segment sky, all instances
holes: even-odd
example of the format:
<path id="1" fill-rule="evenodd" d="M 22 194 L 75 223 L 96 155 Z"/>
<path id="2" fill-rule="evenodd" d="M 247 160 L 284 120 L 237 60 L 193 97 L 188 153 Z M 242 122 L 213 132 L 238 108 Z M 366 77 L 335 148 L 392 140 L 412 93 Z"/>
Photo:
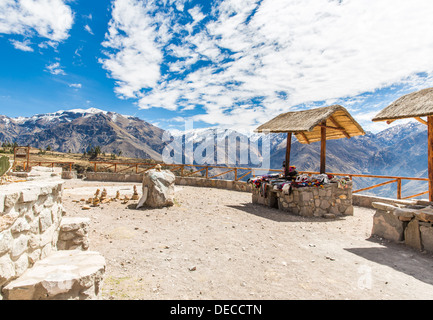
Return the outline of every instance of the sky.
<path id="1" fill-rule="evenodd" d="M 193 121 L 195 128 L 215 127 L 251 130 L 281 113 L 337 104 L 344 106 L 366 131 L 378 132 L 390 126 L 384 123 L 374 123 L 370 120 L 384 108 L 401 96 L 433 85 L 433 0 L 218 0 L 212 1 L 200 0 L 0 0 L 0 113 L 10 117 L 29 116 L 61 110 L 95 108 L 135 116 L 167 130 L 182 130 L 187 120 Z"/>

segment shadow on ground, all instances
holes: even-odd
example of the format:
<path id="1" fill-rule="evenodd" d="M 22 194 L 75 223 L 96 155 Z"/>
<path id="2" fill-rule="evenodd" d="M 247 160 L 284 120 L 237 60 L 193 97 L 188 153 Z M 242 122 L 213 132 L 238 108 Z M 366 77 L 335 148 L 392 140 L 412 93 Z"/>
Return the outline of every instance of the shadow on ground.
<path id="1" fill-rule="evenodd" d="M 304 217 L 289 213 L 275 208 L 271 208 L 263 205 L 250 203 L 242 203 L 238 205 L 227 205 L 227 207 L 243 211 L 247 213 L 251 214 L 278 222 L 328 222 L 337 221 L 345 218 L 328 219 L 316 217 Z"/>
<path id="2" fill-rule="evenodd" d="M 379 238 L 371 237 L 365 240 L 383 245 L 380 247 L 358 248 L 345 248 L 344 250 L 350 252 L 370 261 L 390 267 L 397 271 L 402 272 L 428 284 L 433 285 L 433 279 L 432 275 L 433 271 L 433 254 L 421 252 L 409 247 L 404 244 L 396 243 Z"/>

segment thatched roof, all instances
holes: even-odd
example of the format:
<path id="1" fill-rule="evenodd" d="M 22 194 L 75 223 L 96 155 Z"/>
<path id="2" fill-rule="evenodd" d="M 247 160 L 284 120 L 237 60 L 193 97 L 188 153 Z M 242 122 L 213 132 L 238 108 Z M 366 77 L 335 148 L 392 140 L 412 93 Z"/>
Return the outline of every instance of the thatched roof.
<path id="1" fill-rule="evenodd" d="M 398 119 L 409 118 L 415 118 L 417 117 L 433 115 L 433 88 L 428 88 L 405 95 L 400 98 L 384 109 L 371 120 L 374 121 L 390 121 Z"/>
<path id="2" fill-rule="evenodd" d="M 345 108 L 339 105 L 332 106 L 300 111 L 283 113 L 254 130 L 257 132 L 272 133 L 293 132 L 300 143 L 309 143 L 321 141 L 321 124 L 326 121 L 327 130 L 326 131 L 326 140 L 348 138 L 365 134 L 364 130 L 352 117 Z"/>

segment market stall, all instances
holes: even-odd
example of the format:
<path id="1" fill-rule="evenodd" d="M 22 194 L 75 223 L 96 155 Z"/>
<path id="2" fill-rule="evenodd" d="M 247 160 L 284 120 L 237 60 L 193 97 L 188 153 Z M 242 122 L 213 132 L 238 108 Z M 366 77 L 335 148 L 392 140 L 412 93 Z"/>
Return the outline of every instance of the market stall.
<path id="1" fill-rule="evenodd" d="M 287 143 L 284 172 L 279 174 L 261 176 L 248 180 L 254 185 L 252 199 L 253 203 L 258 203 L 303 216 L 333 217 L 339 215 L 353 215 L 352 196 L 352 181 L 347 177 L 339 178 L 326 174 L 326 140 L 348 138 L 365 134 L 364 131 L 343 106 L 334 105 L 328 107 L 285 113 L 278 116 L 257 128 L 255 132 L 264 133 L 287 133 Z M 321 141 L 320 173 L 315 175 L 307 175 L 298 173 L 295 166 L 290 166 L 290 153 L 293 133 L 301 144 L 308 144 Z"/>

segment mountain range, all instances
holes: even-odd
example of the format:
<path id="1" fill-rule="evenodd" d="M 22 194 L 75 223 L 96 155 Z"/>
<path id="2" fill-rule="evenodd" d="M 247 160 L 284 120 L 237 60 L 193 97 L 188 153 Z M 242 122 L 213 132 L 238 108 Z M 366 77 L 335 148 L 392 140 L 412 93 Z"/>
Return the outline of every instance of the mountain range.
<path id="1" fill-rule="evenodd" d="M 148 158 L 160 160 L 164 145 L 162 139 L 163 130 L 147 122 L 135 117 L 122 115 L 114 112 L 109 112 L 93 108 L 84 110 L 76 109 L 45 114 L 40 114 L 30 117 L 11 118 L 0 115 L 0 141 L 12 141 L 22 145 L 29 145 L 36 148 L 46 149 L 49 145 L 52 150 L 63 152 L 83 153 L 93 146 L 100 146 L 103 151 L 108 153 L 113 152 L 118 154 L 121 150 L 122 155 L 139 158 Z"/>
<path id="2" fill-rule="evenodd" d="M 182 150 L 188 146 L 197 151 L 194 158 L 200 155 L 204 164 L 219 163 L 217 157 L 224 156 L 224 161 L 228 166 L 249 167 L 256 167 L 251 154 L 260 153 L 262 146 L 269 142 L 270 168 L 280 169 L 285 158 L 286 146 L 286 134 L 272 134 L 265 136 L 258 134 L 249 135 L 227 129 L 198 129 L 190 132 L 168 135 L 172 140 L 164 139 L 164 130 L 136 117 L 91 108 L 91 109 L 76 109 L 36 115 L 29 117 L 10 118 L 0 114 L 0 142 L 8 141 L 43 149 L 50 146 L 52 150 L 64 152 L 82 153 L 92 146 L 100 146 L 103 152 L 120 154 L 129 157 L 162 161 L 164 148 L 168 146 Z M 327 172 L 415 177 L 427 177 L 427 127 L 420 123 L 413 122 L 394 126 L 378 133 L 367 132 L 366 135 L 349 139 L 331 140 L 327 142 Z M 291 164 L 301 171 L 319 171 L 320 143 L 308 145 L 301 144 L 293 137 L 291 155 Z M 395 196 L 396 185 L 392 184 L 371 191 L 370 193 L 383 196 Z M 407 182 L 402 189 L 410 189 L 411 195 L 428 189 L 425 183 Z M 355 188 L 361 188 L 373 184 L 373 179 L 357 178 Z M 237 141 L 236 153 L 224 145 L 231 137 Z M 191 155 L 184 152 L 176 162 L 193 163 Z M 242 158 L 240 150 L 250 149 L 250 156 Z M 212 142 L 220 138 L 219 143 L 212 143 L 207 149 L 204 141 Z M 377 179 L 376 183 L 385 182 Z"/>

